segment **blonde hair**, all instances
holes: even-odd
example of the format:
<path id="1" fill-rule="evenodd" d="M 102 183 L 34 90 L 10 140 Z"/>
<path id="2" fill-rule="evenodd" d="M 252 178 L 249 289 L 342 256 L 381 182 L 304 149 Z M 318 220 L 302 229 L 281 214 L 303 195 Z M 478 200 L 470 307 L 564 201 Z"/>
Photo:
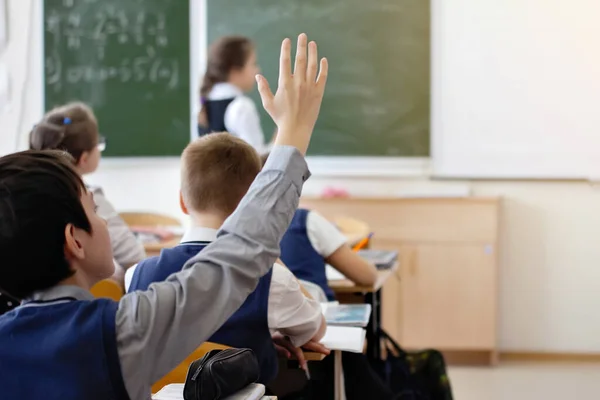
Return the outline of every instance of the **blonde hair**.
<path id="1" fill-rule="evenodd" d="M 192 211 L 218 212 L 226 216 L 233 212 L 262 168 L 260 157 L 253 147 L 244 141 L 227 133 L 223 132 L 206 135 L 191 142 L 184 150 L 182 156 L 181 181 L 181 189 L 185 205 Z"/>

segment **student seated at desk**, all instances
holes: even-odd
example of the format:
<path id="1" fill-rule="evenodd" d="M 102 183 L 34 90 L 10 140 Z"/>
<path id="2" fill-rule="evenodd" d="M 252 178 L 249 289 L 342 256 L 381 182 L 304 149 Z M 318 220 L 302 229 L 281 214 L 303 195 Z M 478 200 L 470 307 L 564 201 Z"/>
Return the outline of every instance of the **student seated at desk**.
<path id="1" fill-rule="evenodd" d="M 189 260 L 181 271 L 143 291 L 126 294 L 119 302 L 93 298 L 88 290 L 97 282 L 110 276 L 114 271 L 109 235 L 105 221 L 96 214 L 92 195 L 65 153 L 52 151 L 28 151 L 0 157 L 0 252 L 4 258 L 0 266 L 1 291 L 23 301 L 19 307 L 0 316 L 0 386 L 3 399 L 36 400 L 104 400 L 149 399 L 151 385 L 179 364 L 225 322 L 256 288 L 260 278 L 271 269 L 279 254 L 279 243 L 296 209 L 303 184 L 309 175 L 304 158 L 321 103 L 328 64 L 321 62 L 321 74 L 315 83 L 317 67 L 316 45 L 311 43 L 307 61 L 305 35 L 300 35 L 298 57 L 293 76 L 290 68 L 290 40 L 283 41 L 278 92 L 274 97 L 263 78 L 259 78 L 263 104 L 279 128 L 272 159 L 255 180 L 236 210 L 222 225 L 215 241 Z"/>
<path id="2" fill-rule="evenodd" d="M 92 173 L 98 169 L 101 153 L 106 145 L 105 139 L 99 133 L 97 120 L 93 112 L 87 105 L 80 103 L 71 103 L 56 108 L 48 112 L 34 127 L 30 133 L 29 140 L 29 146 L 31 150 L 45 150 L 54 149 L 67 151 L 73 158 L 75 168 L 81 176 Z M 123 287 L 123 278 L 125 270 L 146 257 L 143 245 L 139 242 L 126 224 L 120 217 L 112 205 L 106 198 L 101 188 L 97 187 L 87 187 L 92 192 L 99 216 L 107 221 L 112 250 L 116 267 L 113 279 Z"/>
<path id="3" fill-rule="evenodd" d="M 346 237 L 340 232 L 338 228 L 318 213 L 307 209 L 298 209 L 281 243 L 281 259 L 297 278 L 318 285 L 323 291 L 329 301 L 335 301 L 334 291 L 329 287 L 326 275 L 326 264 L 330 265 L 356 284 L 360 286 L 373 286 L 377 279 L 377 269 L 373 264 L 362 258 L 348 245 Z M 267 161 L 268 155 L 263 155 L 262 160 L 263 164 Z"/>
<path id="4" fill-rule="evenodd" d="M 318 213 L 304 209 L 297 209 L 291 223 L 280 244 L 281 248 L 281 259 L 297 278 L 311 282 L 321 287 L 330 301 L 335 300 L 335 294 L 328 284 L 325 271 L 327 262 L 359 286 L 371 286 L 376 283 L 377 275 L 376 267 L 359 256 L 348 246 L 346 238 L 337 228 Z M 346 352 L 342 353 L 342 362 L 344 371 L 346 394 L 347 400 L 378 399 L 393 399 L 394 395 L 391 390 L 381 379 L 371 367 L 365 355 Z M 314 399 L 330 399 L 333 395 L 333 356 L 328 356 L 321 365 L 326 369 L 326 377 L 322 388 L 316 384 L 313 388 Z M 262 159 L 265 164 L 270 155 L 264 155 Z"/>
<path id="5" fill-rule="evenodd" d="M 227 133 L 214 133 L 195 140 L 187 146 L 182 155 L 181 191 L 180 196 L 182 211 L 191 216 L 192 226 L 184 235 L 179 246 L 163 250 L 159 256 L 146 259 L 130 270 L 131 283 L 127 291 L 145 290 L 154 282 L 162 281 L 172 274 L 181 270 L 185 263 L 217 238 L 217 232 L 225 220 L 236 208 L 262 167 L 258 153 L 246 142 Z M 324 335 L 326 326 L 319 302 L 304 296 L 297 280 L 289 270 L 276 262 L 270 271 L 260 279 L 258 286 L 241 307 L 225 324 L 210 337 L 209 341 L 240 348 L 251 348 L 257 357 L 261 371 L 259 383 L 267 384 L 278 374 L 278 359 L 271 335 L 275 331 L 289 338 L 294 347 L 300 347 L 311 341 L 318 342 Z"/>

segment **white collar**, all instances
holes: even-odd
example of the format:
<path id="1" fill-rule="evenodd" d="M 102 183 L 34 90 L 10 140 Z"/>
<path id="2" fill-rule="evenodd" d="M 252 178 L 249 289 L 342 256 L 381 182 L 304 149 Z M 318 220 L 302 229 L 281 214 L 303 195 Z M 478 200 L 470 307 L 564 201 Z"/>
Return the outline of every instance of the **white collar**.
<path id="1" fill-rule="evenodd" d="M 180 243 L 182 244 L 192 242 L 211 242 L 216 240 L 218 230 L 210 228 L 204 227 L 200 227 L 196 226 L 186 230 L 183 236 Z"/>
<path id="2" fill-rule="evenodd" d="M 214 85 L 212 89 L 208 95 L 208 100 L 222 100 L 236 97 L 244 94 L 242 90 L 236 86 L 230 83 L 226 82 L 222 82 Z"/>

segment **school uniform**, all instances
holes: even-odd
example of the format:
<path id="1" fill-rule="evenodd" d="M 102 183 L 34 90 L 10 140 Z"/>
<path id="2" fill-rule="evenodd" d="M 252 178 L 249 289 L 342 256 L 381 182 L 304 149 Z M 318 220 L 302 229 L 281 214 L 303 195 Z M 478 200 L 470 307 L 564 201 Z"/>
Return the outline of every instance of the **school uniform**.
<path id="1" fill-rule="evenodd" d="M 299 279 L 306 280 L 320 286 L 330 301 L 335 301 L 335 294 L 329 286 L 326 277 L 326 259 L 337 250 L 346 244 L 346 238 L 333 224 L 316 212 L 304 209 L 298 209 L 280 243 L 281 253 L 280 258 Z M 390 400 L 395 397 L 391 390 L 371 367 L 365 355 L 346 352 L 342 352 L 342 363 L 345 379 L 345 392 L 348 400 L 361 400 L 367 398 Z M 319 400 L 332 399 L 334 392 L 333 354 L 323 360 L 320 365 L 325 372 L 322 380 L 314 383 L 313 387 L 314 399 Z"/>
<path id="2" fill-rule="evenodd" d="M 295 276 L 299 279 L 311 282 L 321 287 L 330 302 L 335 300 L 335 294 L 328 284 L 326 274 L 326 259 L 337 250 L 346 244 L 346 237 L 332 224 L 316 212 L 304 209 L 297 209 L 293 219 L 280 244 L 281 252 L 280 258 Z"/>
<path id="3" fill-rule="evenodd" d="M 290 338 L 295 347 L 299 347 L 308 342 L 319 329 L 322 321 L 320 304 L 304 296 L 296 279 L 290 271 L 281 265 L 276 263 L 270 271 L 260 279 L 257 287 L 244 303 L 207 341 L 214 342 L 234 347 L 252 348 L 257 358 L 260 368 L 259 383 L 268 384 L 278 373 L 278 357 L 271 338 L 272 332 L 278 331 Z M 160 256 L 150 258 L 141 262 L 136 266 L 129 270 L 126 276 L 126 284 L 128 291 L 145 290 L 154 282 L 163 281 L 170 275 L 179 271 L 188 259 L 201 251 L 217 237 L 217 230 L 201 227 L 194 227 L 186 232 L 180 244 L 174 248 L 162 250 Z"/>
<path id="4" fill-rule="evenodd" d="M 208 127 L 198 126 L 198 135 L 202 136 L 209 133 L 226 131 L 233 135 L 242 139 L 254 147 L 259 154 L 264 154 L 269 152 L 272 146 L 265 144 L 265 139 L 260 122 L 260 115 L 253 100 L 244 94 L 243 91 L 234 85 L 226 82 L 216 83 L 209 93 L 202 106 L 206 111 L 208 122 Z"/>
<path id="5" fill-rule="evenodd" d="M 303 157 L 296 149 L 286 146 L 275 146 L 265 168 L 269 172 L 259 174 L 244 200 L 223 225 L 216 243 L 190 259 L 180 272 L 169 277 L 166 281 L 152 285 L 151 291 L 128 293 L 118 303 L 107 299 L 94 299 L 90 292 L 80 287 L 61 285 L 35 293 L 20 306 L 0 316 L 0 389 L 2 398 L 25 400 L 103 400 L 150 399 L 151 385 L 174 368 L 211 335 L 241 306 L 279 255 L 279 242 L 288 225 L 297 206 L 302 186 L 309 174 Z M 261 224 L 249 223 L 256 215 L 261 215 Z"/>

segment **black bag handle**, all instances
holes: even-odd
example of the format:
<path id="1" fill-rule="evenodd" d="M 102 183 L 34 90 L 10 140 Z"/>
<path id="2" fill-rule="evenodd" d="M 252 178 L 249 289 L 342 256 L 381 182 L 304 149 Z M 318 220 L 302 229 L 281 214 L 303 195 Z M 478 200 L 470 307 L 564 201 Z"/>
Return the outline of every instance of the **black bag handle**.
<path id="1" fill-rule="evenodd" d="M 392 346 L 393 350 L 397 353 L 398 353 L 398 356 L 403 358 L 407 357 L 408 353 L 403 349 L 400 346 L 389 334 L 383 330 L 380 330 L 380 338 Z"/>

